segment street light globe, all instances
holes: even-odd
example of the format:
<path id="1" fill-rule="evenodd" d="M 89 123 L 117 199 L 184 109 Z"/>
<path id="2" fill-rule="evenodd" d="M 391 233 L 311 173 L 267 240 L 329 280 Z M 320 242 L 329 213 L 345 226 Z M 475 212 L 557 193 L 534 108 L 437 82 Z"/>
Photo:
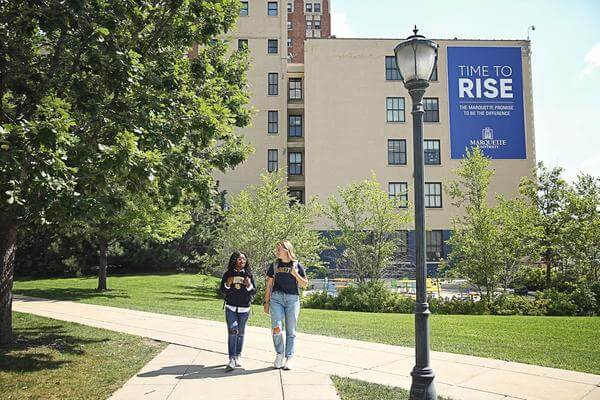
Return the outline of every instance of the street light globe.
<path id="1" fill-rule="evenodd" d="M 438 45 L 433 41 L 425 39 L 425 37 L 417 34 L 418 30 L 415 25 L 414 34 L 396 46 L 394 50 L 398 69 L 405 84 L 415 81 L 429 81 L 435 67 L 437 60 Z"/>

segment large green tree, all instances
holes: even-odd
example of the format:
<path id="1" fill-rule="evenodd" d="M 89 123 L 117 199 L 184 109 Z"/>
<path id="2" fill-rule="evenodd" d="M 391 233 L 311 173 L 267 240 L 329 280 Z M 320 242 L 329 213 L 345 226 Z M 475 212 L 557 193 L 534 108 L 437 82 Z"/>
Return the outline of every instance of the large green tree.
<path id="1" fill-rule="evenodd" d="M 410 214 L 401 208 L 409 205 L 401 203 L 401 197 L 390 198 L 387 192 L 382 190 L 374 174 L 371 178 L 363 181 L 351 184 L 338 190 L 339 197 L 331 196 L 324 214 L 333 222 L 332 228 L 340 232 L 332 237 L 334 244 L 344 250 L 340 261 L 351 269 L 357 276 L 360 282 L 364 282 L 369 279 L 377 280 L 382 278 L 385 272 L 401 261 L 398 257 L 399 238 L 399 230 L 404 229 L 410 220 Z"/>
<path id="2" fill-rule="evenodd" d="M 294 246 L 296 254 L 305 266 L 316 266 L 321 265 L 319 254 L 326 246 L 320 234 L 315 230 L 311 228 L 318 214 L 318 207 L 314 200 L 310 200 L 305 204 L 301 204 L 294 200 L 288 193 L 288 189 L 284 182 L 285 176 L 282 172 L 261 174 L 261 184 L 252 187 L 239 193 L 232 198 L 226 216 L 227 226 L 223 235 L 220 253 L 221 262 L 227 262 L 232 251 L 242 251 L 247 254 L 252 264 L 256 266 L 256 271 L 264 276 L 268 264 L 273 262 L 276 257 L 275 251 L 277 243 L 285 239 L 290 240 Z"/>
<path id="3" fill-rule="evenodd" d="M 159 1 L 144 2 L 91 0 L 86 2 L 49 0 L 36 2 L 18 0 L 0 2 L 0 178 L 2 200 L 0 206 L 0 344 L 11 341 L 11 290 L 17 231 L 31 222 L 76 221 L 99 244 L 101 265 L 105 261 L 104 243 L 116 236 L 144 232 L 165 237 L 183 232 L 186 220 L 182 215 L 193 202 L 207 200 L 216 187 L 210 173 L 216 168 L 224 170 L 244 160 L 248 148 L 234 130 L 234 126 L 244 126 L 249 121 L 245 76 L 247 61 L 242 51 L 229 55 L 226 44 L 213 39 L 233 26 L 240 5 L 237 0 Z M 193 43 L 200 43 L 198 56 L 192 59 L 186 56 Z M 168 214 L 171 223 L 163 223 Z M 106 287 L 101 279 L 99 289 Z"/>

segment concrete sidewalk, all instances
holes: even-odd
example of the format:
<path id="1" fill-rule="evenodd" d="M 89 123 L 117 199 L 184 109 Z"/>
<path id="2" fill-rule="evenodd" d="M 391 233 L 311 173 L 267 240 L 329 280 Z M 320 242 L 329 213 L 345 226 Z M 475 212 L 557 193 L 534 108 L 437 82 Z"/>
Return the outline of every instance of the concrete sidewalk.
<path id="1" fill-rule="evenodd" d="M 596 375 L 478 357 L 438 352 L 431 352 L 432 366 L 436 374 L 436 387 L 438 395 L 460 400 L 497 400 L 501 399 L 562 400 L 600 400 L 600 375 Z M 190 348 L 191 364 L 182 366 L 179 371 L 185 368 L 197 368 L 197 364 L 212 366 L 216 363 L 222 365 L 226 359 L 226 330 L 223 322 L 212 321 L 72 302 L 16 297 L 13 310 L 59 319 L 146 337 Z M 405 388 L 410 388 L 410 372 L 414 364 L 414 352 L 412 348 L 300 333 L 297 337 L 295 364 L 299 372 L 309 372 L 341 376 Z M 260 370 L 271 363 L 274 356 L 269 328 L 247 327 L 244 349 L 244 361 L 250 369 Z M 303 400 L 311 398 L 326 399 L 303 392 Z M 210 352 L 216 358 L 207 358 L 209 362 L 202 362 L 198 357 L 207 357 Z M 252 379 L 252 374 L 242 375 L 244 381 Z M 310 382 L 307 386 L 316 387 L 318 382 Z M 170 368 L 167 364 L 160 364 L 160 368 Z M 270 371 L 272 375 L 277 376 L 278 371 Z"/>

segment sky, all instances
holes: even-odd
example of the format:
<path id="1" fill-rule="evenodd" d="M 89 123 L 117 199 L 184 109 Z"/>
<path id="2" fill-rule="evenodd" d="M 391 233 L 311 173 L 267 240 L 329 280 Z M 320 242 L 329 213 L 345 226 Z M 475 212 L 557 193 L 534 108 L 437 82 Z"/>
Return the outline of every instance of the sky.
<path id="1" fill-rule="evenodd" d="M 567 180 L 574 180 L 580 172 L 600 176 L 600 0 L 429 0 L 425 1 L 387 0 L 330 0 L 332 33 L 338 37 L 393 38 L 404 38 L 410 35 L 414 25 L 418 25 L 419 33 L 429 38 L 490 39 L 527 39 L 528 26 L 535 25 L 535 30 L 529 32 L 532 50 L 534 121 L 537 160 L 551 167 L 563 166 Z"/>

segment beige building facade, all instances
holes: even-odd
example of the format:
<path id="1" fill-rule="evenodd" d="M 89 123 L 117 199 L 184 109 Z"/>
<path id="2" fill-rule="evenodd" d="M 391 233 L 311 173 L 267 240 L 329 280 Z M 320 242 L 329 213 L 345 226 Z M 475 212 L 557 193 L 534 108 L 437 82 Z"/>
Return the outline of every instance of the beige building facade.
<path id="1" fill-rule="evenodd" d="M 395 68 L 394 47 L 403 39 L 337 39 L 333 37 L 306 38 L 303 43 L 303 56 L 288 57 L 287 48 L 289 29 L 288 18 L 299 21 L 298 10 L 302 6 L 305 11 L 307 1 L 294 0 L 291 7 L 284 1 L 248 0 L 247 15 L 240 16 L 237 28 L 228 38 L 234 47 L 246 40 L 253 62 L 248 76 L 252 95 L 251 104 L 255 111 L 252 125 L 242 131 L 257 151 L 234 170 L 218 176 L 221 188 L 233 195 L 259 181 L 261 173 L 277 169 L 287 171 L 289 191 L 301 201 L 314 197 L 323 203 L 331 196 L 336 196 L 338 187 L 369 178 L 374 172 L 383 189 L 412 203 L 414 194 L 412 179 L 413 168 L 411 100 Z M 451 125 L 447 50 L 454 47 L 495 48 L 519 48 L 521 58 L 522 108 L 524 132 L 524 153 L 518 157 L 494 157 L 491 164 L 495 172 L 490 189 L 490 201 L 500 194 L 511 199 L 517 194 L 520 178 L 530 175 L 535 165 L 535 154 L 530 47 L 528 41 L 433 39 L 439 46 L 437 69 L 426 94 L 424 131 L 425 143 L 426 218 L 429 262 L 434 262 L 448 253 L 444 241 L 449 237 L 452 217 L 458 215 L 446 192 L 449 182 L 455 178 L 453 171 L 459 164 L 461 158 L 451 155 Z M 321 219 L 315 225 L 316 230 L 335 230 L 327 220 Z M 409 249 L 413 227 L 409 226 L 404 234 Z M 483 139 L 493 138 L 493 129 L 484 128 Z M 314 19 L 315 6 L 311 5 L 310 19 Z M 329 10 L 328 3 L 318 10 Z M 276 77 L 277 91 L 273 90 Z M 303 63 L 292 62 L 302 58 Z M 277 16 L 272 10 L 277 7 Z"/>

